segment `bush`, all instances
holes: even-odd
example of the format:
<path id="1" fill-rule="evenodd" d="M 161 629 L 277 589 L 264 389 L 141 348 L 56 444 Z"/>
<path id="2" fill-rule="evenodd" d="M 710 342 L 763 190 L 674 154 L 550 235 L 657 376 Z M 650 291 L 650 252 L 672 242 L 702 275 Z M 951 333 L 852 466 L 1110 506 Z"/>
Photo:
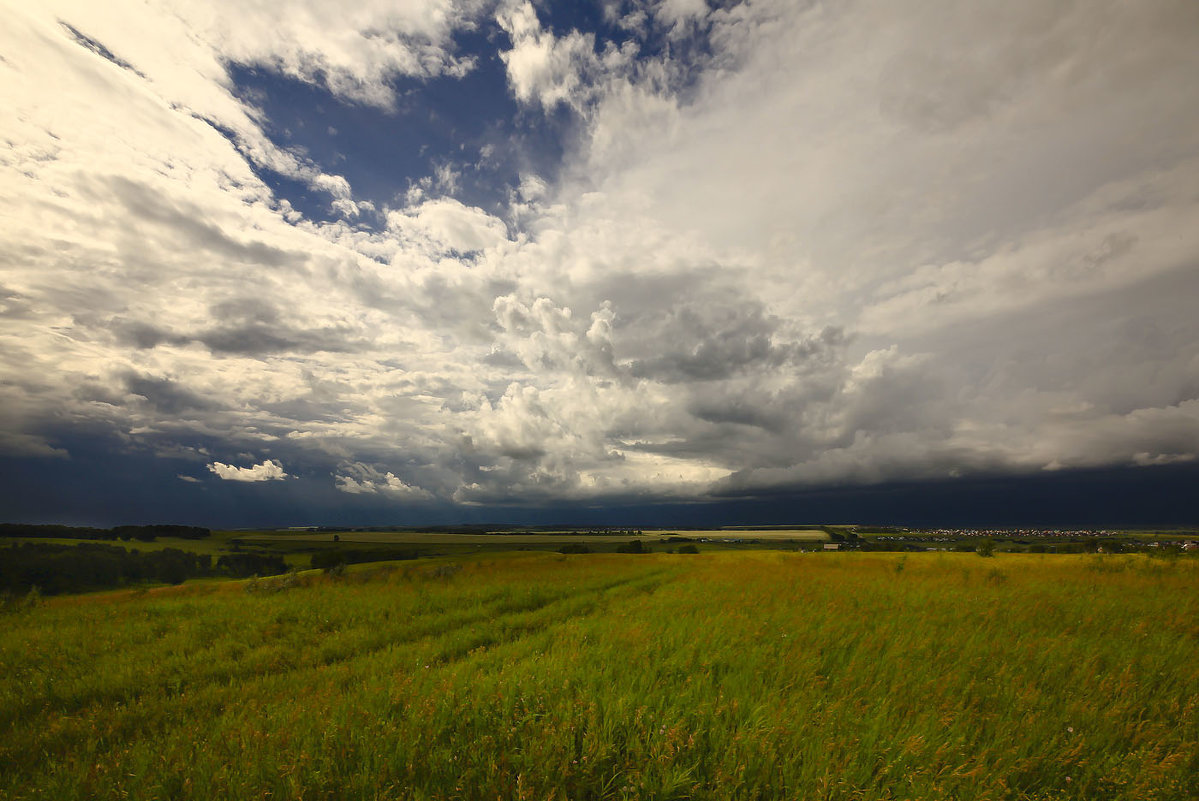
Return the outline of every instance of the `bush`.
<path id="1" fill-rule="evenodd" d="M 592 549 L 585 544 L 581 543 L 569 543 L 559 548 L 558 552 L 562 554 L 583 554 L 592 553 Z"/>
<path id="2" fill-rule="evenodd" d="M 976 551 L 981 557 L 993 557 L 994 555 L 995 544 L 993 540 L 986 539 L 977 544 Z"/>
<path id="3" fill-rule="evenodd" d="M 698 554 L 699 550 L 697 546 L 693 544 L 687 544 L 679 547 L 677 553 L 682 554 Z"/>
<path id="4" fill-rule="evenodd" d="M 620 546 L 615 550 L 619 553 L 638 554 L 650 553 L 650 551 L 645 548 L 640 540 L 633 540 L 626 544 Z"/>
<path id="5" fill-rule="evenodd" d="M 0 613 L 14 613 L 26 611 L 40 605 L 42 598 L 40 588 L 34 585 L 23 597 L 14 594 L 7 590 L 0 592 Z"/>

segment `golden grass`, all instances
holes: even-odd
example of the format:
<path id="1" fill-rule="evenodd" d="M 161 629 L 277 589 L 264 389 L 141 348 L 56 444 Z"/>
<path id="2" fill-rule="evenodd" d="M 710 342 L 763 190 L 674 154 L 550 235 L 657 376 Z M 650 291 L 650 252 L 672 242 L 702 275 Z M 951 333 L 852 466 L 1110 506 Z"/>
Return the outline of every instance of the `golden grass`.
<path id="1" fill-rule="evenodd" d="M 525 555 L 407 563 L 358 571 L 338 580 L 312 574 L 287 589 L 265 581 L 62 601 L 5 617 L 0 649 L 0 798 L 162 798 L 447 799 L 544 798 L 1181 799 L 1199 797 L 1199 562 L 1127 556 L 1007 556 L 987 560 L 971 554 L 786 554 L 758 551 L 694 556 Z"/>

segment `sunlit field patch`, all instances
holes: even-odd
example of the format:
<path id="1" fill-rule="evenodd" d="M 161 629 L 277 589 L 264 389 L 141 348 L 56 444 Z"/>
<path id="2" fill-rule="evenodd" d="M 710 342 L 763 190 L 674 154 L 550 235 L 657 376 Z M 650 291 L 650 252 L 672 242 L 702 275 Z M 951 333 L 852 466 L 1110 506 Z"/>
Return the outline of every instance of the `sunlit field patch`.
<path id="1" fill-rule="evenodd" d="M 793 554 L 745 552 L 695 555 L 523 555 L 396 565 L 344 575 L 54 600 L 5 613 L 0 646 L 0 798 L 166 798 L 492 799 L 527 798 L 978 798 L 1195 798 L 1199 783 L 1199 562 L 1127 556 L 976 556 L 968 554 Z"/>

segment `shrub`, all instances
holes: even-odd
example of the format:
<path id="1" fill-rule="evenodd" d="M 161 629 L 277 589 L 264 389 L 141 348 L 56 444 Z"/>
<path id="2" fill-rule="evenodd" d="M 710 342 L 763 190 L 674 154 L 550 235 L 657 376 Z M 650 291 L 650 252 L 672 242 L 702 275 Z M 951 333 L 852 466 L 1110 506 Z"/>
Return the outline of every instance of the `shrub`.
<path id="1" fill-rule="evenodd" d="M 558 552 L 562 554 L 583 554 L 592 553 L 592 549 L 585 544 L 581 543 L 568 543 L 559 548 Z"/>
<path id="2" fill-rule="evenodd" d="M 683 554 L 698 554 L 699 550 L 697 546 L 693 544 L 687 544 L 679 547 L 676 553 Z"/>
<path id="3" fill-rule="evenodd" d="M 626 544 L 620 546 L 615 550 L 619 553 L 640 554 L 649 553 L 650 551 L 645 548 L 640 540 L 633 540 Z"/>

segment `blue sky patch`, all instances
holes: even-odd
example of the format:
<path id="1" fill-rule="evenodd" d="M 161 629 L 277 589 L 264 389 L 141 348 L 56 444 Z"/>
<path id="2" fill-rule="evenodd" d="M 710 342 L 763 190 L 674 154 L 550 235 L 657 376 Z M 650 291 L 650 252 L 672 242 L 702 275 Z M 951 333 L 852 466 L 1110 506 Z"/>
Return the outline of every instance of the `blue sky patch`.
<path id="1" fill-rule="evenodd" d="M 432 180 L 429 196 L 448 195 L 494 214 L 502 210 L 523 174 L 532 173 L 552 181 L 556 176 L 575 123 L 562 107 L 550 113 L 519 107 L 509 90 L 498 47 L 507 45 L 507 37 L 492 22 L 475 31 L 461 33 L 456 39 L 459 55 L 474 55 L 476 65 L 463 77 L 440 76 L 425 80 L 397 76 L 392 82 L 396 98 L 394 110 L 344 101 L 320 86 L 259 67 L 229 65 L 236 96 L 262 111 L 267 121 L 262 129 L 276 146 L 299 154 L 326 173 L 345 177 L 351 185 L 355 200 L 372 202 L 378 209 L 403 207 L 409 187 Z M 260 176 L 280 198 L 284 198 L 309 219 L 336 220 L 328 195 L 273 171 L 259 169 Z M 438 176 L 449 176 L 449 182 L 438 182 Z"/>

